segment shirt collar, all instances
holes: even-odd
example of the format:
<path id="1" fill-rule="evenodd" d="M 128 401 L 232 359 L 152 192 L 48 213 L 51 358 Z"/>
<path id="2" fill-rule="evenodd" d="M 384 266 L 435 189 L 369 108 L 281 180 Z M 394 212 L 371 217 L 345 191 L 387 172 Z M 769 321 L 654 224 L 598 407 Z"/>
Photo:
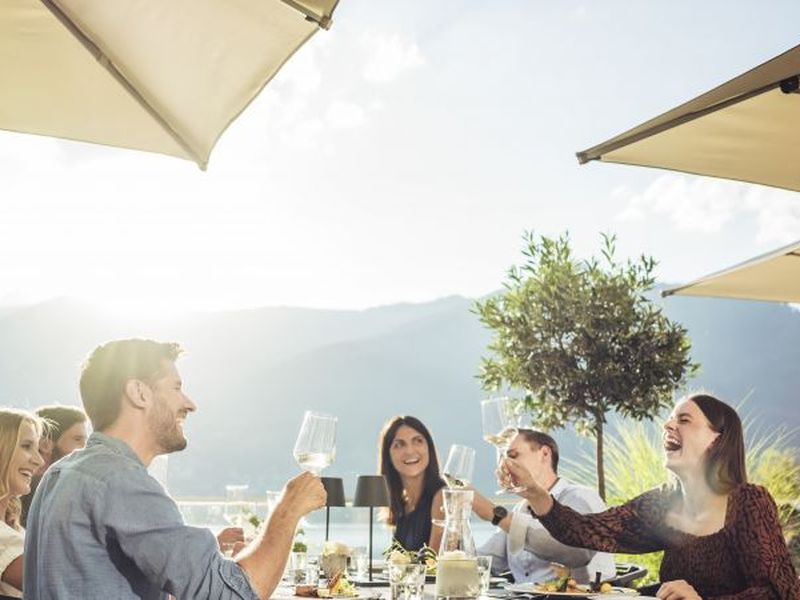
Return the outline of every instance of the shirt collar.
<path id="1" fill-rule="evenodd" d="M 549 491 L 553 497 L 558 497 L 567 485 L 565 480 L 563 478 L 559 477 Z"/>
<path id="2" fill-rule="evenodd" d="M 87 441 L 87 448 L 95 446 L 101 446 L 106 448 L 115 453 L 132 459 L 144 466 L 141 460 L 127 443 L 118 438 L 110 436 L 101 432 L 92 432 Z"/>

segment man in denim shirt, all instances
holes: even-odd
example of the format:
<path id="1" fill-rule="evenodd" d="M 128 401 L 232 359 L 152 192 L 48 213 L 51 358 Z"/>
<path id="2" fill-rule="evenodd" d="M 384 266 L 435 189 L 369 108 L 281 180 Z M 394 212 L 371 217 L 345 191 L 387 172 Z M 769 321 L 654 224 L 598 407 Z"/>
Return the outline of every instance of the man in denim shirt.
<path id="1" fill-rule="evenodd" d="M 325 505 L 325 491 L 318 477 L 305 472 L 289 482 L 265 529 L 232 561 L 221 556 L 215 537 L 206 529 L 186 526 L 175 503 L 145 470 L 155 456 L 181 450 L 187 446 L 182 423 L 197 406 L 182 392 L 182 382 L 174 363 L 181 351 L 177 344 L 134 339 L 111 342 L 97 348 L 85 363 L 80 380 L 81 399 L 95 429 L 85 449 L 77 451 L 52 466 L 41 482 L 30 509 L 26 539 L 24 589 L 25 597 L 33 600 L 70 599 L 162 599 L 171 594 L 181 599 L 268 599 L 280 580 L 299 519 L 310 511 Z"/>

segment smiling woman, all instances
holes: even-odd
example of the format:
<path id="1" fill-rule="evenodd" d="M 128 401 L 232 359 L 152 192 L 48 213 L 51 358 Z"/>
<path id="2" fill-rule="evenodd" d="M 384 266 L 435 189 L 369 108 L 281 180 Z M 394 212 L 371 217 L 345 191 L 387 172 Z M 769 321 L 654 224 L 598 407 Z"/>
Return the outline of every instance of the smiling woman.
<path id="1" fill-rule="evenodd" d="M 13 597 L 22 597 L 23 554 L 24 532 L 20 524 L 20 497 L 30 493 L 33 475 L 44 463 L 38 449 L 42 428 L 41 419 L 24 411 L 12 409 L 0 409 L 0 512 L 3 516 L 0 526 L 0 593 Z"/>
<path id="2" fill-rule="evenodd" d="M 639 554 L 663 550 L 664 556 L 660 569 L 661 586 L 657 588 L 657 597 L 673 600 L 697 600 L 704 598 L 756 599 L 800 598 L 800 583 L 791 561 L 781 529 L 775 502 L 766 488 L 748 483 L 744 460 L 744 440 L 740 418 L 732 407 L 708 394 L 693 394 L 679 401 L 664 426 L 663 441 L 666 467 L 676 476 L 674 482 L 649 491 L 626 503 L 595 514 L 579 514 L 552 498 L 519 462 L 508 460 L 507 467 L 514 482 L 526 489 L 522 494 L 551 535 L 564 544 L 607 552 Z"/>
<path id="3" fill-rule="evenodd" d="M 389 420 L 382 429 L 379 446 L 379 470 L 387 479 L 390 492 L 388 523 L 395 526 L 394 538 L 407 550 L 419 550 L 426 544 L 435 550 L 438 548 L 442 533 L 441 527 L 432 525 L 432 520 L 442 520 L 444 516 L 441 490 L 445 484 L 440 474 L 438 459 L 431 434 L 422 422 L 411 416 L 396 416 Z"/>

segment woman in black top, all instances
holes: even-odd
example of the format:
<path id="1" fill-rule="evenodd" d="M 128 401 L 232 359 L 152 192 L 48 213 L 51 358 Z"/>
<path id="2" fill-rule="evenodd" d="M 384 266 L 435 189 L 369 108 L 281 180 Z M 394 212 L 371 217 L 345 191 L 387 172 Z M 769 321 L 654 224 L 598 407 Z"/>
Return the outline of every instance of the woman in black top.
<path id="1" fill-rule="evenodd" d="M 411 416 L 396 416 L 388 421 L 382 429 L 379 446 L 379 471 L 386 477 L 390 492 L 390 505 L 388 513 L 388 523 L 395 526 L 394 538 L 407 550 L 419 550 L 426 544 L 434 550 L 438 551 L 443 529 L 432 524 L 432 520 L 443 520 L 444 516 L 441 490 L 445 484 L 440 475 L 438 459 L 431 434 L 422 422 Z"/>

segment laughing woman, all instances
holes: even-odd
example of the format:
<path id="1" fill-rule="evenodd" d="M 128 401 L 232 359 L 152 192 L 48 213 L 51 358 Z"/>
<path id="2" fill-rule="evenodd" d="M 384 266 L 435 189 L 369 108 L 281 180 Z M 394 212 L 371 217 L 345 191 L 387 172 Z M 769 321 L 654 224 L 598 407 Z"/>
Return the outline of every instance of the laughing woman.
<path id="1" fill-rule="evenodd" d="M 35 416 L 24 411 L 9 409 L 0 409 L 0 512 L 3 516 L 0 526 L 0 595 L 22 598 L 24 531 L 19 523 L 21 508 L 20 497 L 29 493 L 33 475 L 44 463 L 38 449 L 42 428 L 41 421 Z"/>
<path id="2" fill-rule="evenodd" d="M 783 537 L 774 500 L 763 487 L 747 483 L 742 425 L 735 410 L 712 396 L 697 393 L 679 402 L 664 427 L 665 464 L 675 477 L 675 482 L 646 493 L 621 506 L 593 515 L 580 514 L 558 503 L 517 463 L 508 459 L 504 467 L 511 480 L 526 489 L 521 494 L 553 536 L 563 543 L 608 552 L 641 553 L 665 550 L 660 571 L 661 585 L 655 595 L 668 600 L 690 600 L 722 598 L 726 600 L 800 599 L 800 586 Z"/>
<path id="3" fill-rule="evenodd" d="M 431 434 L 422 422 L 411 416 L 398 416 L 389 420 L 382 429 L 379 446 L 379 470 L 387 478 L 390 494 L 390 504 L 387 522 L 395 527 L 394 538 L 407 550 L 419 551 L 425 544 L 437 551 L 442 534 L 442 528 L 431 524 L 433 519 L 440 520 L 444 518 L 441 490 L 445 484 L 441 477 L 436 451 Z"/>

